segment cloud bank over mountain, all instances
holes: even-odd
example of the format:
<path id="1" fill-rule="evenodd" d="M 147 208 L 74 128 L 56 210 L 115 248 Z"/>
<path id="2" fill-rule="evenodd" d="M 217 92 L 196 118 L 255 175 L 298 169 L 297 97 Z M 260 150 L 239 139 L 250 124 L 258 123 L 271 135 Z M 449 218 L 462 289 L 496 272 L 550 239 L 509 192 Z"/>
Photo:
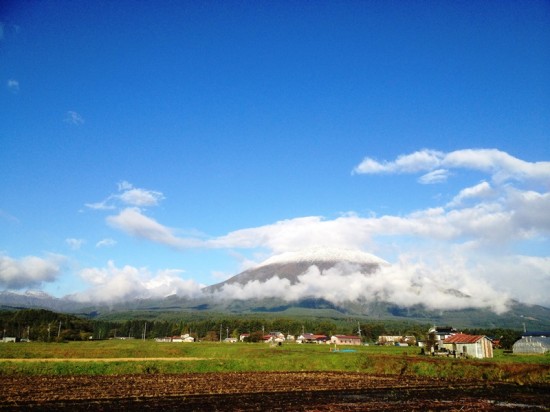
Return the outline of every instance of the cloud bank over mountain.
<path id="1" fill-rule="evenodd" d="M 255 280 L 242 285 L 237 283 L 226 284 L 213 295 L 219 299 L 237 299 L 242 300 L 272 298 L 279 298 L 289 302 L 312 298 L 323 299 L 337 305 L 349 302 L 387 302 L 403 307 L 422 305 L 428 309 L 451 310 L 469 308 L 487 308 L 501 314 L 506 311 L 510 302 L 507 295 L 499 292 L 485 281 L 476 277 L 465 268 L 456 268 L 456 262 L 450 262 L 446 265 L 435 269 L 424 264 L 409 262 L 403 260 L 394 265 L 384 265 L 372 273 L 364 273 L 354 264 L 338 264 L 326 270 L 321 270 L 314 264 L 305 272 L 298 276 L 298 281 L 294 284 L 288 279 L 275 276 L 263 282 Z"/>
<path id="2" fill-rule="evenodd" d="M 508 297 L 527 303 L 550 306 L 548 294 L 542 292 L 550 289 L 550 258 L 548 254 L 550 226 L 550 162 L 527 162 L 495 149 L 466 149 L 446 153 L 433 150 L 424 150 L 402 155 L 391 161 L 378 161 L 368 156 L 353 169 L 351 179 L 361 179 L 364 175 L 419 174 L 419 182 L 443 186 L 460 175 L 461 171 L 474 171 L 488 178 L 460 188 L 445 198 L 431 199 L 431 206 L 401 214 L 383 214 L 347 212 L 333 218 L 318 216 L 293 217 L 259 226 L 242 228 L 217 236 L 186 236 L 190 229 L 173 228 L 161 222 L 150 212 L 167 199 L 162 192 L 137 187 L 125 181 L 119 184 L 118 191 L 97 202 L 84 205 L 90 213 L 105 213 L 105 226 L 118 233 L 180 252 L 196 249 L 207 250 L 226 250 L 231 253 L 242 253 L 249 267 L 271 256 L 300 250 L 310 247 L 326 247 L 368 251 L 392 263 L 370 276 L 337 268 L 322 272 L 314 267 L 301 275 L 299 283 L 291 287 L 285 279 L 273 279 L 264 284 L 257 282 L 242 286 L 225 286 L 224 294 L 242 299 L 276 296 L 291 300 L 313 295 L 335 302 L 357 299 L 383 299 L 402 305 L 423 304 L 431 308 L 491 307 L 496 311 L 504 310 Z M 120 269 L 110 259 L 104 267 L 87 267 L 77 271 L 79 279 L 90 288 L 74 294 L 79 300 L 121 300 L 139 297 L 160 297 L 175 293 L 184 296 L 197 296 L 204 285 L 182 269 L 150 269 L 125 265 Z M 7 288 L 17 289 L 56 281 L 64 269 L 59 263 L 60 258 L 30 257 L 18 260 L 3 254 L 0 266 L 0 284 Z M 110 237 L 88 242 L 104 250 L 112 250 L 120 244 Z M 66 243 L 76 251 L 87 242 L 85 238 L 67 238 Z M 461 291 L 456 295 L 449 294 L 448 290 Z"/>

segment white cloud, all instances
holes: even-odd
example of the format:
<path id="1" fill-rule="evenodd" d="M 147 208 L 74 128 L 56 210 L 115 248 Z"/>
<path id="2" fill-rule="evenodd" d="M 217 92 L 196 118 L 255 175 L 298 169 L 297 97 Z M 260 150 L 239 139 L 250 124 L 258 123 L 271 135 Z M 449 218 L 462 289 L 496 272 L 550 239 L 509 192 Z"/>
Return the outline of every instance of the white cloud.
<path id="1" fill-rule="evenodd" d="M 146 268 L 138 268 L 128 265 L 118 268 L 113 261 L 109 261 L 106 268 L 84 268 L 80 273 L 81 278 L 92 287 L 87 290 L 73 295 L 69 297 L 82 302 L 103 302 L 112 303 L 131 299 L 148 298 L 162 298 L 174 294 L 184 297 L 193 297 L 198 295 L 203 285 L 199 284 L 192 280 L 186 280 L 181 277 L 183 271 L 176 269 L 166 269 L 157 271 L 153 273 Z"/>
<path id="2" fill-rule="evenodd" d="M 298 277 L 298 282 L 292 285 L 288 279 L 272 278 L 264 282 L 252 281 L 244 285 L 234 284 L 227 284 L 215 295 L 221 299 L 245 299 L 277 297 L 291 302 L 306 298 L 322 298 L 337 305 L 349 301 L 364 301 L 371 302 L 377 300 L 386 301 L 404 307 L 423 304 L 427 309 L 443 309 L 448 310 L 468 308 L 487 308 L 499 313 L 505 312 L 509 303 L 507 294 L 497 290 L 487 282 L 473 274 L 458 261 L 449 261 L 445 264 L 435 267 L 430 267 L 421 262 L 411 262 L 404 258 L 395 265 L 382 267 L 375 273 L 363 274 L 351 265 L 338 266 L 321 272 L 316 266 L 312 266 L 304 273 Z"/>
<path id="3" fill-rule="evenodd" d="M 116 209 L 120 206 L 124 207 L 128 206 L 145 207 L 156 206 L 164 199 L 164 195 L 161 192 L 157 191 L 140 188 L 136 188 L 130 183 L 126 181 L 118 183 L 119 194 L 112 194 L 102 201 L 94 203 L 88 203 L 84 205 L 90 209 L 99 210 L 111 210 Z"/>
<path id="4" fill-rule="evenodd" d="M 130 182 L 126 181 L 122 181 L 117 184 L 119 192 L 120 191 L 124 191 L 129 190 L 133 188 L 133 186 Z"/>
<path id="5" fill-rule="evenodd" d="M 120 196 L 119 194 L 119 199 L 126 204 L 129 205 L 142 207 L 143 206 L 156 206 L 163 197 L 162 193 L 143 189 L 134 188 L 124 191 Z"/>
<path id="6" fill-rule="evenodd" d="M 384 161 L 381 163 L 371 158 L 365 158 L 354 170 L 355 173 L 362 174 L 390 173 L 414 173 L 432 170 L 440 166 L 443 153 L 441 152 L 426 149 L 407 155 L 400 155 L 395 161 L 391 162 Z"/>
<path id="7" fill-rule="evenodd" d="M 490 173 L 494 181 L 500 184 L 510 180 L 521 181 L 535 181 L 548 185 L 550 181 L 550 162 L 526 162 L 496 149 L 469 149 L 459 150 L 447 153 L 425 149 L 408 155 L 402 155 L 392 162 L 379 162 L 367 157 L 354 169 L 354 173 L 363 174 L 392 173 L 415 173 L 425 171 L 434 171 L 438 169 L 464 169 L 475 170 Z"/>
<path id="8" fill-rule="evenodd" d="M 487 255 L 502 261 L 501 256 L 513 256 L 515 252 L 536 242 L 539 251 L 547 247 L 550 230 L 550 194 L 547 188 L 550 181 L 549 162 L 530 163 L 512 157 L 502 151 L 482 149 L 450 152 L 422 151 L 400 157 L 394 162 L 379 163 L 369 158 L 360 169 L 362 173 L 405 173 L 427 172 L 419 179 L 425 183 L 443 181 L 452 169 L 465 168 L 488 173 L 492 179 L 460 190 L 447 204 L 418 210 L 404 215 L 361 216 L 356 214 L 348 214 L 332 219 L 314 215 L 283 220 L 262 226 L 239 229 L 217 237 L 183 236 L 181 231 L 171 228 L 146 215 L 145 211 L 136 205 L 156 205 L 163 197 L 162 193 L 141 189 L 137 190 L 128 182 L 119 183 L 120 194 L 113 195 L 101 205 L 115 205 L 122 208 L 117 214 L 107 217 L 108 224 L 132 236 L 181 250 L 188 248 L 207 248 L 261 250 L 269 255 L 321 246 L 365 250 L 392 261 L 387 257 L 406 254 L 427 262 L 437 256 L 443 256 L 445 250 L 460 250 L 460 256 L 464 262 L 463 266 L 442 264 L 443 258 L 436 262 L 411 265 L 400 264 L 383 273 L 395 288 L 390 290 L 371 284 L 363 284 L 363 278 L 348 278 L 340 280 L 370 288 L 380 295 L 404 302 L 416 302 L 418 297 L 427 298 L 425 291 L 431 290 L 433 301 L 442 304 L 448 296 L 437 281 L 438 274 L 445 274 L 445 282 L 463 293 L 476 297 L 476 302 L 502 310 L 494 293 L 508 293 L 511 297 L 524 296 L 533 285 L 524 282 L 516 289 L 499 286 Z M 238 291 L 244 296 L 255 293 L 270 293 L 260 284 L 250 284 L 249 289 Z M 526 262 L 529 257 L 514 260 L 515 267 L 526 279 L 523 268 L 537 274 Z M 288 286 L 275 280 L 268 287 L 284 290 Z M 455 296 L 453 301 L 459 306 L 468 301 L 464 296 Z M 311 292 L 313 285 L 308 282 L 302 293 Z M 416 284 L 422 284 L 422 294 L 414 293 Z M 541 304 L 550 304 L 548 297 L 536 300 Z M 399 284 L 405 289 L 400 293 L 394 292 Z M 537 191 L 532 189 L 538 183 L 542 183 Z M 253 263 L 248 259 L 245 266 L 250 267 Z"/>
<path id="9" fill-rule="evenodd" d="M 430 172 L 422 176 L 418 179 L 419 183 L 426 184 L 432 184 L 441 183 L 446 181 L 449 175 L 449 174 L 448 170 L 444 169 L 437 169 L 435 170 Z"/>
<path id="10" fill-rule="evenodd" d="M 480 259 L 475 269 L 476 276 L 483 279 L 487 279 L 505 293 L 522 303 L 542 305 L 548 307 L 550 303 L 548 292 L 550 289 L 550 257 L 544 257 L 517 255 L 504 256 L 493 257 L 489 256 Z"/>
<path id="11" fill-rule="evenodd" d="M 549 207 L 550 195 L 533 192 L 519 192 L 508 189 L 508 195 L 493 201 L 476 203 L 467 207 L 445 209 L 441 207 L 422 210 L 403 216 L 364 217 L 349 215 L 330 220 L 317 216 L 290 219 L 263 226 L 237 230 L 222 236 L 205 240 L 193 238 L 178 237 L 173 230 L 146 216 L 137 208 L 127 208 L 118 214 L 107 218 L 110 225 L 132 236 L 145 239 L 179 249 L 196 247 L 211 248 L 239 248 L 243 249 L 266 248 L 273 253 L 280 253 L 318 246 L 339 247 L 349 249 L 371 249 L 393 237 L 407 237 L 416 241 L 445 241 L 451 244 L 472 241 L 485 243 L 485 247 L 499 248 L 504 244 L 538 236 L 546 236 L 550 227 Z M 462 192 L 454 199 L 462 201 L 490 193 L 490 186 L 481 184 Z"/>
<path id="12" fill-rule="evenodd" d="M 118 229 L 132 236 L 148 240 L 175 248 L 180 249 L 191 247 L 199 246 L 198 241 L 179 238 L 174 235 L 172 230 L 160 224 L 153 219 L 146 216 L 137 208 L 126 208 L 116 215 L 106 217 L 109 225 Z"/>
<path id="13" fill-rule="evenodd" d="M 65 239 L 66 244 L 73 250 L 79 250 L 81 247 L 85 242 L 85 240 L 84 239 L 68 238 L 69 239 Z"/>
<path id="14" fill-rule="evenodd" d="M 105 200 L 100 202 L 90 203 L 86 203 L 85 206 L 90 209 L 97 210 L 112 210 L 117 208 L 114 204 L 110 204 L 109 202 L 112 198 L 109 198 Z"/>
<path id="15" fill-rule="evenodd" d="M 13 79 L 9 79 L 7 82 L 7 89 L 13 93 L 18 93 L 20 88 L 19 86 L 19 82 L 17 80 Z"/>
<path id="16" fill-rule="evenodd" d="M 96 243 L 96 248 L 109 247 L 116 245 L 117 243 L 116 241 L 110 238 L 106 238 L 101 240 Z"/>
<path id="17" fill-rule="evenodd" d="M 533 191 L 520 191 L 509 187 L 508 192 L 508 196 L 506 200 L 507 207 L 513 212 L 513 217 L 512 221 L 514 225 L 515 230 L 522 234 L 529 234 L 530 237 L 537 236 L 548 236 L 550 232 L 550 192 L 540 193 Z"/>
<path id="18" fill-rule="evenodd" d="M 78 113 L 74 111 L 67 111 L 64 120 L 67 123 L 75 125 L 80 125 L 84 123 L 84 118 Z"/>
<path id="19" fill-rule="evenodd" d="M 460 191 L 447 206 L 449 207 L 453 207 L 461 205 L 465 200 L 472 199 L 485 199 L 490 197 L 495 193 L 488 182 L 482 182 L 474 186 L 466 188 Z"/>
<path id="20" fill-rule="evenodd" d="M 62 271 L 62 266 L 65 260 L 62 256 L 56 255 L 51 255 L 46 258 L 41 258 L 34 256 L 29 256 L 18 259 L 12 258 L 0 253 L 0 287 L 8 289 L 20 289 L 38 286 L 45 282 L 51 282 L 55 281 Z"/>
<path id="21" fill-rule="evenodd" d="M 288 251 L 295 251 L 314 246 L 330 246 L 344 248 L 355 248 L 369 242 L 372 234 L 368 227 L 370 220 L 351 215 L 338 218 L 334 220 L 326 220 L 321 217 L 316 216 L 299 218 L 280 221 L 270 225 L 234 231 L 224 236 L 206 241 L 204 246 L 219 248 L 248 248 L 267 247 L 275 253 L 280 253 Z M 366 230 L 361 230 L 362 226 Z"/>

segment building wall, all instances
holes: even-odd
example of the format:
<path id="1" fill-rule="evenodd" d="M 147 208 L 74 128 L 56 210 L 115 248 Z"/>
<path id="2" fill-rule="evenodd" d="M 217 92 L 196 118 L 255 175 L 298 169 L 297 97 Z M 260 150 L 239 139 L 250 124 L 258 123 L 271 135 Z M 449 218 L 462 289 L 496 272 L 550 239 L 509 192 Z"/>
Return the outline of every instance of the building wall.
<path id="1" fill-rule="evenodd" d="M 490 340 L 486 338 L 483 338 L 474 343 L 448 343 L 444 344 L 445 348 L 450 351 L 455 351 L 457 356 L 473 357 L 478 358 L 493 358 L 493 351 L 492 344 Z"/>
<path id="2" fill-rule="evenodd" d="M 351 338 L 335 336 L 332 336 L 331 341 L 333 344 L 346 345 L 353 345 L 357 346 L 361 345 L 361 340 L 358 338 Z"/>

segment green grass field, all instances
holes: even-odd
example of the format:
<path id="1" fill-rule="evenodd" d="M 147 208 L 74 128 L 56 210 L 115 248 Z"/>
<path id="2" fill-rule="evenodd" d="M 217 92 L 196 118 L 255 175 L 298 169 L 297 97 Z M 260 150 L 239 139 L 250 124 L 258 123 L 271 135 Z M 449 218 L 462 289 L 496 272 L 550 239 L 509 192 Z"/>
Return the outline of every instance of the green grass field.
<path id="1" fill-rule="evenodd" d="M 12 374 L 35 375 L 56 375 L 87 374 L 186 373 L 256 371 L 349 371 L 379 374 L 436 377 L 452 379 L 476 379 L 498 381 L 513 381 L 519 383 L 550 383 L 550 356 L 518 356 L 496 351 L 495 358 L 484 360 L 470 360 L 432 357 L 419 355 L 420 350 L 416 347 L 381 347 L 377 346 L 343 347 L 339 349 L 352 349 L 356 352 L 330 352 L 330 345 L 300 344 L 287 343 L 279 347 L 263 343 L 163 343 L 139 340 L 108 340 L 100 341 L 57 343 L 10 343 L 0 344 L 0 375 Z"/>

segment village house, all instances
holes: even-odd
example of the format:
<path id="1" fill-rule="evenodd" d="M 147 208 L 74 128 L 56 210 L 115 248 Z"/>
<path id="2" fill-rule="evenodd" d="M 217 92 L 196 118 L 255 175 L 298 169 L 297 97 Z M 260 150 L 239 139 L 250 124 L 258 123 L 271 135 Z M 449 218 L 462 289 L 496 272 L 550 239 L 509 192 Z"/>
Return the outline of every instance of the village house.
<path id="1" fill-rule="evenodd" d="M 550 332 L 525 332 L 519 340 L 514 343 L 512 349 L 514 354 L 544 354 L 550 351 Z"/>
<path id="2" fill-rule="evenodd" d="M 359 336 L 347 335 L 333 335 L 330 340 L 331 343 L 337 345 L 361 345 L 361 339 Z"/>
<path id="3" fill-rule="evenodd" d="M 250 334 L 248 333 L 242 333 L 241 335 L 240 333 L 239 340 L 241 342 L 245 342 L 250 336 Z"/>
<path id="4" fill-rule="evenodd" d="M 492 342 L 488 337 L 481 335 L 470 335 L 458 333 L 446 338 L 443 342 L 443 348 L 455 356 L 479 358 L 493 358 L 493 346 Z"/>
<path id="5" fill-rule="evenodd" d="M 399 345 L 403 346 L 416 345 L 416 338 L 413 336 L 391 335 L 379 335 L 377 344 L 380 345 L 392 346 L 395 345 L 399 346 Z"/>
<path id="6" fill-rule="evenodd" d="M 428 332 L 428 338 L 426 342 L 426 346 L 431 352 L 438 351 L 443 348 L 443 342 L 448 338 L 458 333 L 458 331 L 450 326 L 446 326 L 442 327 L 435 326 L 430 328 Z"/>
<path id="7" fill-rule="evenodd" d="M 177 336 L 167 337 L 156 338 L 155 340 L 156 342 L 177 343 L 185 342 L 188 343 L 193 342 L 196 340 L 188 334 L 184 334 L 184 335 Z"/>
<path id="8" fill-rule="evenodd" d="M 327 342 L 328 338 L 326 335 L 322 335 L 309 333 L 305 333 L 301 335 L 296 339 L 297 344 L 298 343 L 315 343 L 319 344 Z"/>
<path id="9" fill-rule="evenodd" d="M 268 334 L 263 336 L 263 338 L 264 342 L 269 343 L 281 343 L 285 341 L 285 338 L 283 333 L 279 332 L 271 332 Z"/>
<path id="10" fill-rule="evenodd" d="M 283 333 L 278 331 L 273 331 L 275 332 L 270 332 L 269 335 L 271 337 L 271 341 L 274 342 L 283 342 L 285 341 L 285 337 Z"/>

